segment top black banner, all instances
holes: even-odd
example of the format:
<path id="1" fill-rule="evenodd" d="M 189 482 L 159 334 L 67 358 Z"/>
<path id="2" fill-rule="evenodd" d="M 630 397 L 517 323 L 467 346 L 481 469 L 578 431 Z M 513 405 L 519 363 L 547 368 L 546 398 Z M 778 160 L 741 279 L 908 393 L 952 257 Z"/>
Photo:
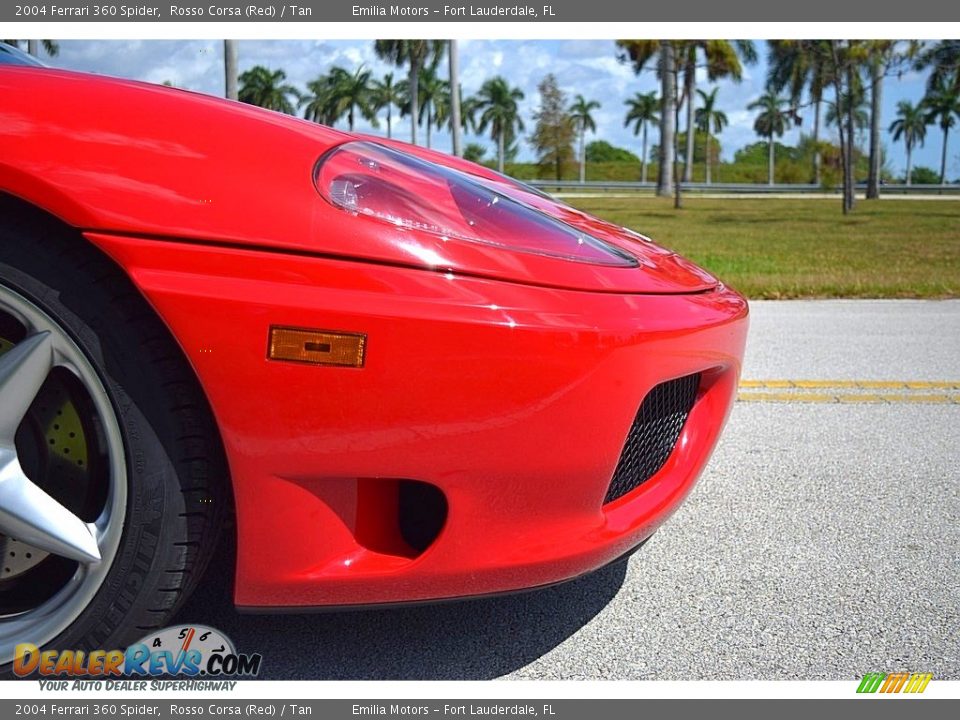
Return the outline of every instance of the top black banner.
<path id="1" fill-rule="evenodd" d="M 686 3 L 625 3 L 621 0 L 549 0 L 548 4 L 524 4 L 520 2 L 438 2 L 426 0 L 403 3 L 350 2 L 346 0 L 300 0 L 296 3 L 259 1 L 250 3 L 201 0 L 178 0 L 177 4 L 153 2 L 108 3 L 67 0 L 60 2 L 29 2 L 5 4 L 0 8 L 0 22 L 212 22 L 459 22 L 673 22 L 694 20 L 698 22 L 895 22 L 960 22 L 960 4 L 933 0 L 915 0 L 906 4 L 889 0 L 876 0 L 867 4 L 846 0 L 807 0 L 802 3 L 773 3 L 768 0 L 729 0 L 721 3 L 696 0 Z"/>

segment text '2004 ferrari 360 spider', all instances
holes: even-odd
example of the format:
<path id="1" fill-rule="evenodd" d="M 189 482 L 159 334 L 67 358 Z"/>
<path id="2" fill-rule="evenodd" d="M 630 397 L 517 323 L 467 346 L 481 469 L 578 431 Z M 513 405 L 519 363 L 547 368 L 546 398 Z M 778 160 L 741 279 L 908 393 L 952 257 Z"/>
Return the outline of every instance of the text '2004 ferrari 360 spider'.
<path id="1" fill-rule="evenodd" d="M 402 143 L 350 134 L 242 104 L 159 86 L 0 62 L 0 434 L 0 665 L 10 663 L 15 642 L 58 647 L 115 647 L 163 623 L 198 583 L 225 516 L 236 513 L 235 603 L 248 610 L 352 606 L 477 596 L 551 584 L 595 570 L 633 550 L 656 530 L 686 497 L 707 461 L 733 402 L 747 330 L 747 302 L 705 271 L 632 231 L 601 221 L 481 166 Z"/>

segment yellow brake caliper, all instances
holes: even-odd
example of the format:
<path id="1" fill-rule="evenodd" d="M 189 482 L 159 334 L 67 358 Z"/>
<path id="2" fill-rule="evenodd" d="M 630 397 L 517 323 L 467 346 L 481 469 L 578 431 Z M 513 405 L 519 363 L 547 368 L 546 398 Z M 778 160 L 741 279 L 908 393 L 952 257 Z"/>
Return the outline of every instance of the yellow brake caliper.
<path id="1" fill-rule="evenodd" d="M 86 440 L 82 422 L 75 406 L 62 383 L 47 383 L 31 407 L 28 417 L 41 431 L 45 442 L 47 477 L 40 482 L 51 495 L 59 496 L 70 483 L 82 482 L 87 471 L 88 456 Z M 0 547 L 2 551 L 2 563 L 0 567 L 0 580 L 10 578 L 25 572 L 40 563 L 49 554 L 12 538 L 0 536 Z M 9 351 L 15 344 L 0 336 L 0 356 Z"/>

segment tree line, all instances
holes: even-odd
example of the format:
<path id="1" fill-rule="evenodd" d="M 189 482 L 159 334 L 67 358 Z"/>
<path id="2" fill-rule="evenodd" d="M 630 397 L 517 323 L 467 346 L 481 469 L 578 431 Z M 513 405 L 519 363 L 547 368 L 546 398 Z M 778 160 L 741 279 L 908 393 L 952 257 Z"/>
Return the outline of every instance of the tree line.
<path id="1" fill-rule="evenodd" d="M 457 71 L 455 41 L 421 40 L 376 40 L 374 46 L 377 57 L 397 67 L 408 69 L 406 78 L 397 78 L 391 71 L 376 79 L 365 65 L 351 70 L 335 66 L 307 83 L 305 93 L 287 82 L 285 72 L 256 66 L 240 74 L 237 100 L 289 114 L 301 113 L 305 118 L 331 126 L 344 121 L 352 132 L 357 116 L 362 117 L 378 129 L 384 120 L 388 139 L 394 136 L 395 115 L 409 118 L 409 140 L 417 145 L 423 128 L 425 145 L 431 147 L 433 129 L 450 129 L 455 154 L 476 160 L 481 159 L 485 149 L 475 144 L 459 148 L 463 131 L 489 135 L 496 144 L 498 166 L 502 172 L 506 158 L 516 154 L 516 144 L 524 127 L 519 108 L 525 94 L 501 76 L 490 77 L 473 96 L 463 97 Z M 448 58 L 448 70 L 441 67 L 444 56 Z"/>
<path id="2" fill-rule="evenodd" d="M 945 40 L 932 43 L 889 40 L 768 40 L 766 91 L 746 107 L 757 112 L 753 129 L 768 142 L 768 184 L 774 184 L 776 138 L 803 121 L 804 110 L 812 110 L 813 182 L 820 184 L 824 152 L 830 149 L 820 138 L 822 108 L 827 108 L 823 119 L 837 128 L 840 147 L 838 157 L 843 179 L 842 212 L 852 212 L 855 201 L 856 132 L 869 127 L 867 198 L 879 197 L 881 178 L 882 93 L 885 79 L 911 70 L 928 72 L 925 97 L 917 106 L 905 101 L 898 102 L 897 117 L 887 128 L 895 141 L 904 141 L 907 157 L 907 183 L 911 182 L 911 152 L 924 141 L 927 127 L 936 123 L 943 132 L 939 183 L 945 183 L 949 131 L 960 117 L 960 40 Z M 659 145 L 658 194 L 675 196 L 680 204 L 675 135 L 684 106 L 688 117 L 683 181 L 689 181 L 693 150 L 695 86 L 698 69 L 704 69 L 710 81 L 725 77 L 740 81 L 743 65 L 757 61 L 756 50 L 750 41 L 682 40 L 618 40 L 621 61 L 630 62 L 637 74 L 649 69 L 655 71 L 661 83 L 659 128 L 661 140 Z M 703 124 L 712 103 L 700 91 Z"/>

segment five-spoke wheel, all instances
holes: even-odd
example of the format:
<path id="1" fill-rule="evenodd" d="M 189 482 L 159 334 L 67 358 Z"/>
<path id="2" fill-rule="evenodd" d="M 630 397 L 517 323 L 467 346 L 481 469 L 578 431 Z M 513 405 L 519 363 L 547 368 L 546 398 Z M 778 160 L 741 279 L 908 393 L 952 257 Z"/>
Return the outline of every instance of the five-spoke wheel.
<path id="1" fill-rule="evenodd" d="M 216 547 L 217 536 L 229 506 L 227 470 L 219 435 L 200 385 L 170 333 L 121 269 L 70 227 L 16 199 L 0 194 L 0 675 L 12 670 L 18 644 L 44 648 L 89 650 L 119 648 L 166 624 L 199 580 Z"/>
<path id="2" fill-rule="evenodd" d="M 99 588 L 115 556 L 123 526 L 127 494 L 123 442 L 116 416 L 97 372 L 74 341 L 55 320 L 17 292 L 0 285 L 0 546 L 4 554 L 0 578 L 0 642 L 5 651 L 0 664 L 12 661 L 11 648 L 23 639 L 38 645 L 58 635 L 77 618 Z"/>

